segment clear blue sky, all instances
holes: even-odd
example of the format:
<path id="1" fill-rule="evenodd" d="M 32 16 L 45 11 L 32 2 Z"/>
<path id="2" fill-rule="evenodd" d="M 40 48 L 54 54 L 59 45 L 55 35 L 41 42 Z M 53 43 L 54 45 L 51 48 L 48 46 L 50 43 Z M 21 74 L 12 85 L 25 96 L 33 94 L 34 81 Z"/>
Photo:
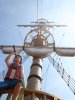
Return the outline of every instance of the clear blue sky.
<path id="1" fill-rule="evenodd" d="M 29 23 L 37 20 L 37 0 L 4 0 L 0 0 L 0 45 L 23 45 L 23 42 L 20 37 L 19 33 L 19 31 L 21 35 L 23 40 L 24 40 L 25 35 L 29 32 L 29 29 L 19 28 L 18 29 L 16 25 L 21 24 L 29 24 Z M 53 30 L 50 31 L 54 33 L 53 35 L 54 35 L 56 46 L 65 47 L 75 47 L 75 11 L 75 0 L 38 0 L 39 1 L 38 18 L 44 17 L 42 18 L 49 20 L 47 21 L 52 21 L 57 22 L 54 24 L 65 24 L 69 25 L 68 27 L 64 28 L 55 28 L 53 32 Z M 66 84 L 59 75 L 46 58 L 45 60 L 44 58 L 43 63 L 43 74 L 41 75 L 44 75 L 44 73 L 48 67 L 49 63 L 50 65 L 48 72 L 43 78 L 42 89 L 44 91 L 53 94 L 62 98 L 65 100 L 75 100 L 75 96 L 73 94 L 67 86 Z M 64 67 L 72 76 L 75 80 L 75 57 L 60 57 Z M 24 64 L 25 68 L 25 75 L 26 79 L 27 79 L 29 72 L 31 62 L 32 62 L 30 57 Z M 1 71 L 5 69 L 6 67 L 5 62 L 4 64 L 4 60 L 6 56 L 7 55 L 2 54 L 2 52 L 0 52 L 0 60 L 2 60 L 2 64 L 0 61 L 1 69 Z M 28 63 L 30 60 L 30 64 Z M 47 76 L 47 80 L 46 80 L 46 76 Z M 45 79 L 46 81 L 46 85 L 45 83 Z"/>

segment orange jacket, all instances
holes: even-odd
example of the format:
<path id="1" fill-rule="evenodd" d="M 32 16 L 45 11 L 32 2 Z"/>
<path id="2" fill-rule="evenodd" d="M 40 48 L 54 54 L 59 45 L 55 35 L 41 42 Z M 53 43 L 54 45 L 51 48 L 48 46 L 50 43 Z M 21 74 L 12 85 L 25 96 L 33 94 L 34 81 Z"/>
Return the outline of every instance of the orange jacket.
<path id="1" fill-rule="evenodd" d="M 12 63 L 9 68 L 7 73 L 6 78 L 13 79 L 20 79 L 24 80 L 24 77 L 22 69 L 22 65 L 21 64 L 17 65 L 14 64 L 16 63 Z"/>

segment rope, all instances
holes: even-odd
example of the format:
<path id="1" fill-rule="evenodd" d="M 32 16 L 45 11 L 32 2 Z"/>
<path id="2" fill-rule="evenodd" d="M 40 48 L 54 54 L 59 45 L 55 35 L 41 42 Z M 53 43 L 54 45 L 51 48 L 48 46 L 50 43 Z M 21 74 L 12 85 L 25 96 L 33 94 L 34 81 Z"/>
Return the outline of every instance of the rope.
<path id="1" fill-rule="evenodd" d="M 45 85 L 44 86 L 44 91 L 47 83 L 48 73 L 50 64 L 49 64 L 44 74 L 43 73 L 43 78 L 42 78 L 43 80 L 46 75 Z"/>
<path id="2" fill-rule="evenodd" d="M 20 38 L 23 44 L 23 40 L 18 28 L 17 28 L 19 35 Z"/>
<path id="3" fill-rule="evenodd" d="M 22 42 L 23 44 L 23 40 L 21 35 L 19 31 L 19 35 Z"/>
<path id="4" fill-rule="evenodd" d="M 22 64 L 30 57 L 28 55 L 24 55 L 25 53 L 26 52 L 21 52 L 21 55 L 23 55 L 22 58 L 23 56 Z"/>
<path id="5" fill-rule="evenodd" d="M 38 0 L 37 1 L 37 21 L 38 19 Z"/>
<path id="6" fill-rule="evenodd" d="M 37 19 L 38 21 L 39 13 L 39 0 L 37 0 Z M 43 15 L 43 0 L 41 0 L 40 4 L 41 2 L 41 11 L 40 9 L 41 13 L 41 19 Z"/>
<path id="7" fill-rule="evenodd" d="M 54 57 L 53 59 L 50 55 L 48 58 L 49 60 L 55 68 L 62 78 L 63 80 L 64 78 L 64 80 L 68 86 L 74 94 L 75 96 L 75 81 L 66 71 L 62 66 L 61 67 L 58 61 L 57 63 L 54 59 Z"/>
<path id="8" fill-rule="evenodd" d="M 6 69 L 0 73 L 0 81 L 2 81 L 5 77 L 7 73 L 7 69 Z"/>
<path id="9" fill-rule="evenodd" d="M 43 16 L 43 0 L 41 0 L 41 19 Z"/>
<path id="10" fill-rule="evenodd" d="M 47 70 L 46 74 L 47 73 L 45 82 L 44 91 L 47 83 L 48 74 L 49 64 Z"/>
<path id="11" fill-rule="evenodd" d="M 46 70 L 43 75 L 43 79 L 44 78 L 49 68 L 49 64 Z"/>
<path id="12" fill-rule="evenodd" d="M 61 37 L 58 45 L 59 45 L 59 48 L 60 46 L 63 41 L 65 33 L 63 33 Z"/>

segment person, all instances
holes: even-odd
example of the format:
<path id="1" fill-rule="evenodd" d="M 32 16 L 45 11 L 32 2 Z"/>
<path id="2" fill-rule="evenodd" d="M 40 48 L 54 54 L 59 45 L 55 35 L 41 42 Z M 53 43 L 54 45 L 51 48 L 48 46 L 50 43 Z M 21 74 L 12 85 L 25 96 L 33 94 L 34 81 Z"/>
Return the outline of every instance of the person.
<path id="1" fill-rule="evenodd" d="M 3 82 L 0 82 L 0 90 L 4 88 L 7 88 L 12 89 L 13 87 L 12 100 L 16 100 L 16 98 L 17 98 L 22 86 L 24 86 L 25 88 L 24 79 L 23 71 L 22 64 L 22 57 L 20 55 L 16 55 L 15 54 L 16 53 L 12 52 L 6 57 L 5 61 L 7 65 L 8 69 L 8 71 L 5 78 Z M 15 55 L 14 59 L 13 58 L 13 63 L 11 63 L 9 62 L 12 55 Z"/>

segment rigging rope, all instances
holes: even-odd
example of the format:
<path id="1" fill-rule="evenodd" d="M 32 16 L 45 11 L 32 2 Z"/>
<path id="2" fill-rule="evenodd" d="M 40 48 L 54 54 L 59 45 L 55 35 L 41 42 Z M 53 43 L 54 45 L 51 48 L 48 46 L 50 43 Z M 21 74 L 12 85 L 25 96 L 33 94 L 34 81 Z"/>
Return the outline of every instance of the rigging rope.
<path id="1" fill-rule="evenodd" d="M 50 63 L 49 63 L 47 68 L 42 77 L 42 79 L 43 81 L 46 75 L 46 78 L 44 86 L 44 91 L 47 83 L 48 74 Z M 43 82 L 42 81 L 42 83 L 43 83 Z"/>
<path id="2" fill-rule="evenodd" d="M 42 15 L 40 15 L 42 19 L 43 15 L 43 0 L 41 0 L 41 1 L 39 4 L 39 2 L 39 0 L 37 0 L 37 19 L 38 21 L 39 13 L 39 5 L 40 4 L 41 4 L 40 7 L 41 5 L 40 10 L 41 11 L 40 14 Z"/>
<path id="3" fill-rule="evenodd" d="M 22 43 L 24 43 L 23 39 L 20 33 L 18 27 L 17 29 L 19 34 L 20 40 L 21 38 Z"/>
<path id="4" fill-rule="evenodd" d="M 4 80 L 5 76 L 6 76 L 7 72 L 8 69 L 3 70 L 0 74 L 0 81 Z"/>
<path id="5" fill-rule="evenodd" d="M 21 35 L 19 31 L 19 35 L 22 42 L 23 44 L 23 40 Z"/>
<path id="6" fill-rule="evenodd" d="M 4 61 L 3 57 L 1 57 L 0 60 L 0 65 L 1 69 L 0 74 L 0 81 L 3 81 L 7 73 L 8 68 L 4 68 L 2 67 L 6 65 L 2 63 L 4 63 L 3 59 Z M 0 56 L 2 56 L 2 54 L 0 52 Z M 4 70 L 3 71 L 3 69 L 4 69 Z"/>
<path id="7" fill-rule="evenodd" d="M 46 80 L 45 80 L 44 91 L 46 86 L 48 76 L 48 73 L 49 69 L 48 71 L 49 67 L 50 64 L 49 64 L 47 69 L 44 75 L 46 75 Z M 46 73 L 47 73 L 47 74 L 46 74 Z"/>
<path id="8" fill-rule="evenodd" d="M 58 62 L 53 58 L 50 56 L 48 58 L 49 60 L 55 68 L 60 75 L 64 80 L 68 86 L 74 94 L 75 96 L 75 81 L 66 71 L 59 63 L 60 62 Z"/>
<path id="9" fill-rule="evenodd" d="M 60 39 L 58 46 L 60 47 L 63 41 L 65 34 L 66 33 L 63 33 Z"/>
<path id="10" fill-rule="evenodd" d="M 41 0 L 41 19 L 43 16 L 43 0 Z"/>
<path id="11" fill-rule="evenodd" d="M 43 79 L 44 78 L 49 68 L 49 64 L 46 70 L 43 75 Z"/>
<path id="12" fill-rule="evenodd" d="M 23 55 L 23 57 L 22 63 L 23 63 L 30 57 L 28 55 L 24 55 L 26 53 L 24 52 L 23 51 L 21 55 Z"/>
<path id="13" fill-rule="evenodd" d="M 38 0 L 37 1 L 37 21 L 38 19 Z"/>

